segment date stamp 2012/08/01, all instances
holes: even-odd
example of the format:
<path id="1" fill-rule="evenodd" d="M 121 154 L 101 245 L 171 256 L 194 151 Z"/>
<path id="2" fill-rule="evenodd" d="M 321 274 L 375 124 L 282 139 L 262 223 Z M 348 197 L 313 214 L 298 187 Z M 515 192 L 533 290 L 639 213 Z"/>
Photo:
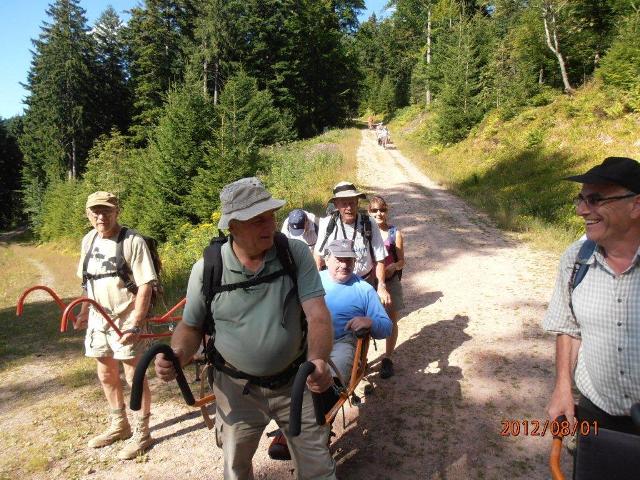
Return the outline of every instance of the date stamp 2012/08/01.
<path id="1" fill-rule="evenodd" d="M 567 420 L 548 420 L 509 419 L 501 421 L 500 436 L 544 436 L 548 433 L 554 436 L 566 436 L 578 434 L 584 436 L 591 434 L 598 435 L 598 422 L 594 421 L 590 422 L 585 420 L 581 421 L 575 420 L 572 423 Z"/>

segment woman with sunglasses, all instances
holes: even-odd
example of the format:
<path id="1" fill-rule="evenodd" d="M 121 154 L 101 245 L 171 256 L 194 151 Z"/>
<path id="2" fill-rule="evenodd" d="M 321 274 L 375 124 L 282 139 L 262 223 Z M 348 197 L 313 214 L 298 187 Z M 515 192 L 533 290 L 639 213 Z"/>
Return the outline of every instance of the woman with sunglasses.
<path id="1" fill-rule="evenodd" d="M 385 200 L 380 196 L 370 196 L 369 213 L 379 227 L 386 249 L 387 255 L 384 261 L 385 267 L 385 274 L 387 289 L 390 294 L 392 302 L 387 308 L 387 312 L 393 324 L 392 334 L 386 340 L 386 351 L 381 363 L 380 378 L 388 378 L 394 375 L 393 363 L 391 357 L 395 347 L 398 335 L 398 328 L 397 323 L 400 309 L 404 308 L 402 285 L 401 284 L 402 270 L 405 264 L 403 237 L 401 232 L 396 226 L 388 224 L 388 206 Z"/>

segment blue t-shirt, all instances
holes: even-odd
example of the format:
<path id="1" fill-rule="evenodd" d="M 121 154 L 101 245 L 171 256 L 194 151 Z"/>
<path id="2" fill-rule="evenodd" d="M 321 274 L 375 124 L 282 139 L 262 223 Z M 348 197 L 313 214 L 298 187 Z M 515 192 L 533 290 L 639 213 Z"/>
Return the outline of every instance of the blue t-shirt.
<path id="1" fill-rule="evenodd" d="M 371 285 L 354 274 L 351 279 L 345 283 L 338 283 L 331 279 L 328 270 L 320 271 L 320 275 L 325 292 L 325 301 L 332 317 L 334 332 L 334 339 L 336 340 L 352 333 L 350 330 L 345 330 L 345 326 L 352 318 L 357 316 L 368 317 L 372 319 L 371 334 L 373 338 L 380 339 L 388 337 L 392 331 L 392 323 L 377 294 Z"/>

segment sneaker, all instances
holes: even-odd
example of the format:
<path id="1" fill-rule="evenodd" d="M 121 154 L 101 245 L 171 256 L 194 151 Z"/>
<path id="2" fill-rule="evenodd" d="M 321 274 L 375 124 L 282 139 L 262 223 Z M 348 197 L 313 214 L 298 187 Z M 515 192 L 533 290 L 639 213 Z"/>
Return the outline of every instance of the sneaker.
<path id="1" fill-rule="evenodd" d="M 270 445 L 268 450 L 268 454 L 271 459 L 278 460 L 291 460 L 291 456 L 288 447 L 286 438 L 282 432 L 278 430 L 273 439 Z"/>
<path id="2" fill-rule="evenodd" d="M 112 444 L 120 440 L 126 440 L 132 436 L 131 428 L 127 419 L 125 410 L 124 409 L 112 411 L 110 415 L 111 423 L 108 429 L 101 434 L 89 440 L 88 446 L 92 448 L 101 448 Z"/>
<path id="3" fill-rule="evenodd" d="M 384 379 L 388 378 L 394 375 L 394 373 L 393 362 L 388 358 L 383 358 L 381 362 L 380 375 L 381 378 Z"/>

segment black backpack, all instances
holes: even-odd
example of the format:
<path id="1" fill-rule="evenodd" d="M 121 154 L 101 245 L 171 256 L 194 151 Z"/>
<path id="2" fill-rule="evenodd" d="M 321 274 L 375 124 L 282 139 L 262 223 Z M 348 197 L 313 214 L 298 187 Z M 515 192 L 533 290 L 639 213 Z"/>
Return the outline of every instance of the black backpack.
<path id="1" fill-rule="evenodd" d="M 98 232 L 95 233 L 88 248 L 83 261 L 82 283 L 82 287 L 85 292 L 88 280 L 97 280 L 102 278 L 118 276 L 124 282 L 125 286 L 132 294 L 136 295 L 139 290 L 133 278 L 132 270 L 124 257 L 124 251 L 123 244 L 129 228 L 122 226 L 118 235 L 116 242 L 116 270 L 99 274 L 91 274 L 87 272 L 90 257 Z M 162 266 L 160 257 L 158 253 L 158 242 L 153 238 L 137 234 L 144 240 L 149 250 L 158 281 L 154 286 L 151 301 L 150 310 L 156 303 L 159 297 L 162 293 L 162 289 L 159 282 L 160 274 Z"/>
<path id="2" fill-rule="evenodd" d="M 264 283 L 270 282 L 284 275 L 289 275 L 293 283 L 293 287 L 286 297 L 285 304 L 289 301 L 292 295 L 297 295 L 297 279 L 296 266 L 290 250 L 288 237 L 280 232 L 275 232 L 274 239 L 277 257 L 283 267 L 282 269 L 267 275 L 253 278 L 247 281 L 222 285 L 221 283 L 223 266 L 222 261 L 221 248 L 228 241 L 228 237 L 221 235 L 212 239 L 203 254 L 204 263 L 202 292 L 205 298 L 206 309 L 205 326 L 205 334 L 214 336 L 215 328 L 211 307 L 212 302 L 216 294 L 230 291 L 240 288 L 245 288 Z"/>

